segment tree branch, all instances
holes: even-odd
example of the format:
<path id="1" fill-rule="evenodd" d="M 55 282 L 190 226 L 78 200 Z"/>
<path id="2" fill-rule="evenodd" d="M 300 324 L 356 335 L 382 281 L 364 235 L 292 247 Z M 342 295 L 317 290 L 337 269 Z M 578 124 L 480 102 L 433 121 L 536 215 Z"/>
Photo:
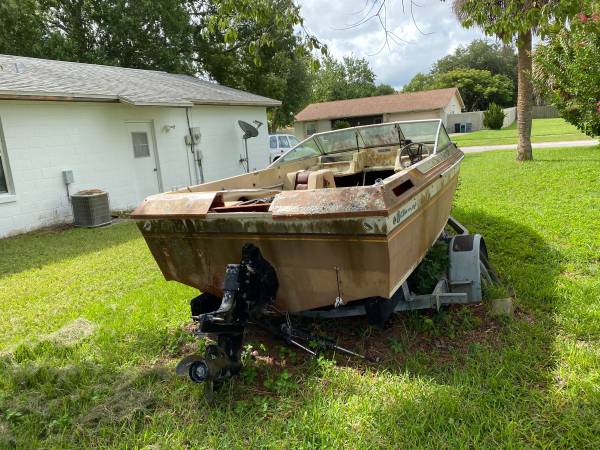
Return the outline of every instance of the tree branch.
<path id="1" fill-rule="evenodd" d="M 364 13 L 360 19 L 353 23 L 341 28 L 334 28 L 337 30 L 347 30 L 357 28 L 373 20 L 377 20 L 384 34 L 384 41 L 380 49 L 370 56 L 378 54 L 385 48 L 390 48 L 390 41 L 397 45 L 401 43 L 408 44 L 409 42 L 399 37 L 388 25 L 388 12 L 389 0 L 366 0 L 365 4 L 361 12 Z M 405 14 L 407 6 L 413 24 L 419 33 L 423 35 L 429 35 L 433 32 L 425 32 L 418 26 L 414 12 L 414 8 L 423 6 L 414 0 L 402 0 L 402 13 Z"/>

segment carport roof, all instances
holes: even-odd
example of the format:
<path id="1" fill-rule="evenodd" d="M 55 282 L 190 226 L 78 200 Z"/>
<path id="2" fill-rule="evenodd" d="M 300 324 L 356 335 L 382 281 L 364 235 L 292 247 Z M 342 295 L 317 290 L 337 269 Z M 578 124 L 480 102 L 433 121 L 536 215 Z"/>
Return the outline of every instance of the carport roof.
<path id="1" fill-rule="evenodd" d="M 457 96 L 460 106 L 465 107 L 457 87 L 407 93 L 400 93 L 389 95 L 316 103 L 311 104 L 296 115 L 296 121 L 310 121 L 326 119 L 333 119 L 377 115 L 387 113 L 410 112 L 434 110 L 446 107 L 454 96 Z"/>
<path id="2" fill-rule="evenodd" d="M 281 105 L 280 101 L 264 97 L 196 78 L 191 76 L 155 71 L 22 57 L 9 55 L 0 55 L 0 99 L 63 100 L 96 101 L 119 102 L 142 106 L 238 105 L 275 107 Z"/>

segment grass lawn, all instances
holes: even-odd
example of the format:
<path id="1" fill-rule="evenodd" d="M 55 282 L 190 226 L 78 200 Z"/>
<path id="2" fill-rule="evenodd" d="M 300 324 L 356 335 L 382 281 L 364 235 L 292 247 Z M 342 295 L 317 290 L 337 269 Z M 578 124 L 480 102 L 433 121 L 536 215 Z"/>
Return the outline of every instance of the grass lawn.
<path id="1" fill-rule="evenodd" d="M 0 241 L 0 447 L 43 448 L 117 447 L 122 448 L 422 448 L 533 447 L 600 448 L 600 154 L 598 148 L 537 149 L 535 162 L 518 165 L 511 150 L 466 156 L 453 214 L 473 231 L 485 235 L 492 261 L 501 275 L 516 290 L 518 310 L 513 320 L 494 320 L 485 315 L 486 306 L 457 307 L 437 313 L 399 314 L 390 330 L 372 329 L 359 320 L 351 323 L 355 349 L 384 354 L 381 364 L 367 364 L 335 354 L 335 359 L 310 359 L 277 345 L 250 340 L 259 357 L 247 357 L 247 369 L 218 394 L 216 405 L 203 402 L 201 388 L 172 374 L 177 360 L 198 346 L 188 332 L 188 302 L 194 290 L 163 279 L 134 225 L 127 223 L 99 229 L 32 234 Z"/>
<path id="2" fill-rule="evenodd" d="M 532 127 L 532 142 L 552 142 L 582 140 L 593 139 L 578 131 L 576 127 L 568 123 L 563 118 L 554 118 L 552 119 L 534 119 Z M 460 147 L 490 145 L 496 145 L 513 144 L 517 143 L 517 124 L 515 122 L 508 127 L 500 130 L 482 130 L 469 133 L 459 134 L 453 135 L 451 139 Z"/>

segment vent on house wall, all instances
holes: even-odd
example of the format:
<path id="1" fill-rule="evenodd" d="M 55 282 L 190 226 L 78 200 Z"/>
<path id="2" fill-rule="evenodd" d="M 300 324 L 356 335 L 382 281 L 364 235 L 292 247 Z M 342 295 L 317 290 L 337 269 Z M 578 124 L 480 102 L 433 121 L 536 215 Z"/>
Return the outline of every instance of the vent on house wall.
<path id="1" fill-rule="evenodd" d="M 112 221 L 110 213 L 109 201 L 107 192 L 97 189 L 78 191 L 77 193 L 71 195 L 74 220 L 74 226 L 81 227 L 96 227 L 108 224 Z"/>

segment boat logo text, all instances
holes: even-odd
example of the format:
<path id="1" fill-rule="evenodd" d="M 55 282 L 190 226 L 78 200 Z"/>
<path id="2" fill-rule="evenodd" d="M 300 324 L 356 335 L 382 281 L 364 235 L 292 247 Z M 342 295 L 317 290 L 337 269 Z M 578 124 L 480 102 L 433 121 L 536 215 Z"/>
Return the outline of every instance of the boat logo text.
<path id="1" fill-rule="evenodd" d="M 417 209 L 417 200 L 413 198 L 413 201 L 409 204 L 395 213 L 392 217 L 392 224 L 394 227 L 398 225 L 410 215 Z"/>

